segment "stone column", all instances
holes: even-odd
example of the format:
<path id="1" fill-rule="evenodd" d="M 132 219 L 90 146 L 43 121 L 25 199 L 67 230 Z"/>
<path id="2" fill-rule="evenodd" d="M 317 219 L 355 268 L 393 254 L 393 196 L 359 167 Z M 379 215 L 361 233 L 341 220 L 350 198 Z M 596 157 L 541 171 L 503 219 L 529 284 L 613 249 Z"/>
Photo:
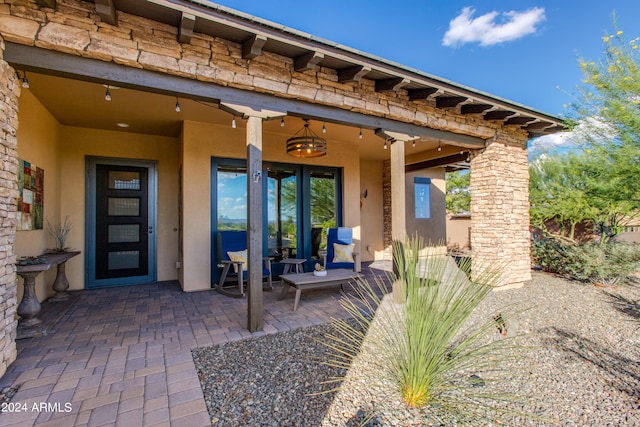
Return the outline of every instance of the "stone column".
<path id="1" fill-rule="evenodd" d="M 16 230 L 17 192 L 17 171 L 18 167 L 16 134 L 18 126 L 18 100 L 21 88 L 14 69 L 3 60 L 4 41 L 0 36 L 0 110 L 3 114 L 0 126 L 0 239 L 0 377 L 4 375 L 8 366 L 15 360 L 17 354 L 15 341 L 17 328 L 17 323 L 15 316 L 17 305 L 17 280 L 15 262 L 14 245 Z"/>
<path id="2" fill-rule="evenodd" d="M 471 217 L 472 221 L 471 240 L 473 259 L 472 271 L 473 277 L 477 277 L 482 269 L 490 265 L 502 267 L 500 286 L 520 286 L 531 277 L 529 218 L 529 187 L 528 156 L 526 147 L 527 137 L 521 132 L 506 133 L 502 130 L 496 137 L 488 141 L 486 148 L 471 155 Z"/>

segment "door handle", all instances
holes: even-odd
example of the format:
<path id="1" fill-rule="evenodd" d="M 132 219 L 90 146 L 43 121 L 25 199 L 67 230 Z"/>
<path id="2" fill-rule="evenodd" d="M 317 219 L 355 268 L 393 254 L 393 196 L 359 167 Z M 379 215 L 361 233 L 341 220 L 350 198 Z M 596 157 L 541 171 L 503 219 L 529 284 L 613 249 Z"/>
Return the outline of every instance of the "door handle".
<path id="1" fill-rule="evenodd" d="M 148 234 L 153 234 L 153 226 L 149 226 L 148 229 Z"/>

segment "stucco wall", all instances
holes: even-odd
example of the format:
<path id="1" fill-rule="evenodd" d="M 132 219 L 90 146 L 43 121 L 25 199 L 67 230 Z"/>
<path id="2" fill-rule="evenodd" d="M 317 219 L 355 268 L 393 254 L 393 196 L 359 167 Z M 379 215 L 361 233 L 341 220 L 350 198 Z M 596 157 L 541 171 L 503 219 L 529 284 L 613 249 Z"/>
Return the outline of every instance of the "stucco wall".
<path id="1" fill-rule="evenodd" d="M 158 183 L 157 234 L 158 245 L 157 262 L 158 268 L 157 275 L 158 281 L 178 279 L 175 263 L 178 259 L 178 161 L 179 145 L 177 139 L 173 138 L 63 126 L 61 130 L 60 156 L 61 184 L 61 218 L 68 216 L 74 226 L 68 241 L 68 246 L 85 251 L 85 214 L 86 156 L 93 156 L 153 160 L 157 161 Z M 70 284 L 70 289 L 84 289 L 85 271 L 84 263 L 72 260 L 67 264 L 67 274 Z"/>
<path id="2" fill-rule="evenodd" d="M 445 175 L 444 168 L 433 168 L 416 171 L 406 173 L 405 189 L 406 199 L 406 213 L 407 235 L 412 236 L 416 235 L 421 237 L 428 246 L 444 246 L 446 239 L 446 224 Z M 430 201 L 431 209 L 430 218 L 426 219 L 416 219 L 415 214 L 414 177 L 431 178 L 430 193 Z"/>
<path id="3" fill-rule="evenodd" d="M 405 177 L 406 207 L 406 221 L 407 235 L 411 237 L 417 234 L 424 240 L 425 244 L 434 246 L 439 245 L 444 247 L 446 236 L 445 216 L 446 212 L 446 192 L 445 173 L 443 168 L 432 168 L 406 173 Z M 393 195 L 391 191 L 391 172 L 390 161 L 385 161 L 383 165 L 383 217 L 384 225 L 383 235 L 385 250 L 384 255 L 385 259 L 391 259 L 392 254 L 391 215 L 391 202 Z M 431 206 L 431 219 L 415 219 L 414 182 L 415 177 L 431 178 L 430 202 Z"/>
<path id="4" fill-rule="evenodd" d="M 457 216 L 448 214 L 446 218 L 447 246 L 448 248 L 463 249 L 470 249 L 470 241 L 471 219 L 469 215 L 461 216 Z"/>
<path id="5" fill-rule="evenodd" d="M 246 132 L 243 122 L 239 121 L 236 129 L 226 126 L 211 125 L 186 121 L 183 128 L 182 148 L 181 152 L 183 176 L 182 202 L 183 210 L 183 253 L 181 277 L 181 285 L 185 291 L 192 291 L 210 289 L 211 285 L 210 271 L 211 267 L 211 205 L 210 201 L 211 187 L 211 157 L 246 158 Z M 360 223 L 360 164 L 351 160 L 359 157 L 358 146 L 328 140 L 328 154 L 320 159 L 297 159 L 287 155 L 283 142 L 288 136 L 279 134 L 263 133 L 263 160 L 278 162 L 311 164 L 343 168 L 343 226 L 354 227 L 354 239 L 357 251 L 361 252 L 360 243 L 362 233 Z"/>
<path id="6" fill-rule="evenodd" d="M 381 207 L 383 203 L 382 188 L 383 162 L 375 160 L 361 160 L 360 165 L 361 177 L 360 188 L 362 240 L 361 247 L 361 257 L 362 261 L 370 261 L 384 259 L 383 228 L 383 215 Z M 366 197 L 363 196 L 366 190 Z"/>
<path id="7" fill-rule="evenodd" d="M 29 90 L 23 90 L 19 98 L 20 108 L 19 116 L 20 124 L 17 133 L 19 143 L 18 148 L 18 157 L 44 169 L 44 215 L 45 221 L 43 230 L 16 231 L 15 250 L 16 256 L 36 256 L 55 246 L 47 231 L 47 221 L 54 226 L 60 219 L 60 178 L 59 155 L 59 138 L 61 126 L 33 95 Z M 37 276 L 36 281 L 36 293 L 40 302 L 53 294 L 51 286 L 55 278 L 56 270 L 52 269 Z M 18 301 L 22 300 L 23 288 L 21 284 L 18 288 Z M 70 261 L 69 265 L 75 262 Z"/>

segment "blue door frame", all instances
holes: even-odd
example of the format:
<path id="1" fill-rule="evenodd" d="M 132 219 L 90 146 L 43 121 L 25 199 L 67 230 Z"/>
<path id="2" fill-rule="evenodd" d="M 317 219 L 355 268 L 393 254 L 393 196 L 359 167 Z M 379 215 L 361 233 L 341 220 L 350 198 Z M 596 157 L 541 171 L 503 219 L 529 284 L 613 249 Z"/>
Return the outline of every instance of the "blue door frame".
<path id="1" fill-rule="evenodd" d="M 305 266 L 306 271 L 313 267 L 316 261 L 310 261 L 312 251 L 311 232 L 312 228 L 310 206 L 311 176 L 315 173 L 325 173 L 334 174 L 335 179 L 336 193 L 337 226 L 341 226 L 343 217 L 342 212 L 342 168 L 270 162 L 263 162 L 262 177 L 268 177 L 268 168 L 295 170 L 297 181 L 297 195 L 296 199 L 297 215 L 297 232 L 298 252 L 297 257 L 307 259 Z M 235 159 L 211 157 L 211 193 L 210 197 L 211 205 L 211 282 L 213 287 L 219 279 L 221 270 L 218 266 L 219 253 L 218 230 L 218 170 L 220 166 L 234 168 L 246 168 L 246 159 Z M 262 208 L 263 222 L 263 254 L 268 253 L 268 197 L 268 179 L 262 179 L 264 204 Z M 273 269 L 274 276 L 282 273 L 282 265 L 274 262 Z"/>
<path id="2" fill-rule="evenodd" d="M 86 183 L 85 240 L 86 255 L 85 260 L 85 288 L 93 288 L 132 285 L 156 282 L 157 278 L 157 208 L 157 165 L 155 161 L 98 157 L 86 157 Z M 98 278 L 96 266 L 98 253 L 96 233 L 97 188 L 97 171 L 98 165 L 119 166 L 129 167 L 146 168 L 148 172 L 147 194 L 148 198 L 147 217 L 148 230 L 140 230 L 140 237 L 148 239 L 146 263 L 146 274 L 111 278 Z"/>

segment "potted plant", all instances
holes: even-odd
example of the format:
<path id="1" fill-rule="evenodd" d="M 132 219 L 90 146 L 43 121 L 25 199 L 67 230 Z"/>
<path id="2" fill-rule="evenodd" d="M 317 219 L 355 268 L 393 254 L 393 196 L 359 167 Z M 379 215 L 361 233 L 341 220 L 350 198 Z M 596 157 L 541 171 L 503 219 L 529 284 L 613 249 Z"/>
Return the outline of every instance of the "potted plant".
<path id="1" fill-rule="evenodd" d="M 70 221 L 68 216 L 66 216 L 63 222 L 58 222 L 52 225 L 47 219 L 47 231 L 49 235 L 54 239 L 55 247 L 46 251 L 49 253 L 60 253 L 67 252 L 71 249 L 65 245 L 66 239 L 72 227 L 72 223 Z"/>

